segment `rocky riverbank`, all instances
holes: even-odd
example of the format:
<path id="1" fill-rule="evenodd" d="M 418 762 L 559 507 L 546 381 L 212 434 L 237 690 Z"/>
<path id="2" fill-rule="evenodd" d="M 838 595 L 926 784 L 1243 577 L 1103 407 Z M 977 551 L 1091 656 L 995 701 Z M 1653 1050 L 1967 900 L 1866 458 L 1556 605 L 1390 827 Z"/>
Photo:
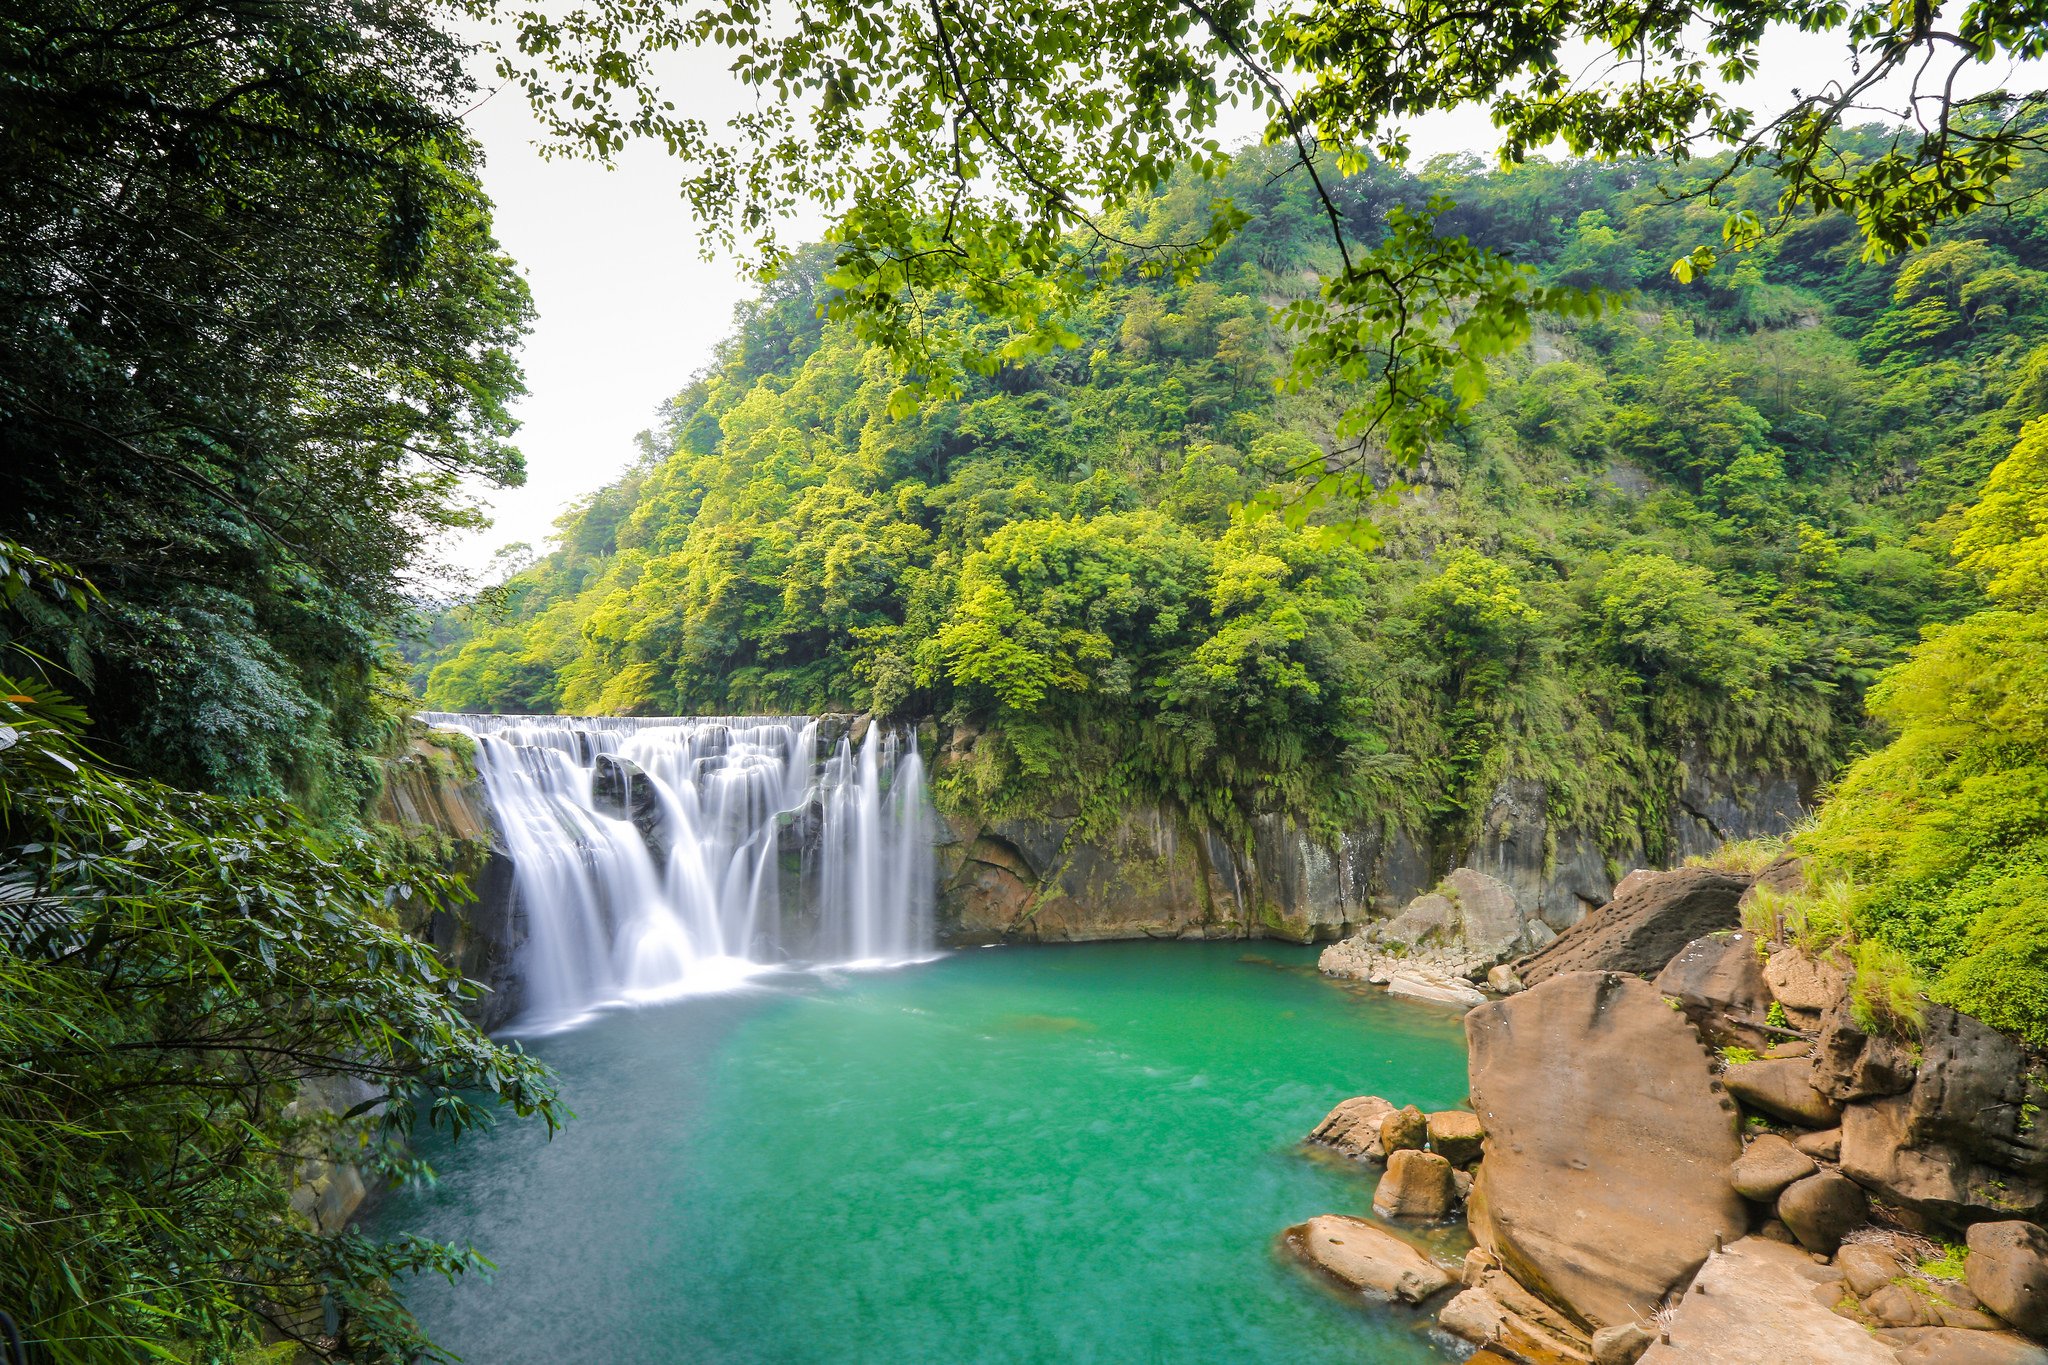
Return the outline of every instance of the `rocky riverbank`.
<path id="1" fill-rule="evenodd" d="M 2037 1123 L 2048 1096 L 2048 1060 L 1969 1017 L 1925 1003 L 1917 1031 L 1886 1032 L 1858 1005 L 1852 973 L 1840 957 L 1741 927 L 1744 903 L 1798 881 L 1798 865 L 1782 861 L 1755 875 L 1704 868 L 1630 875 L 1610 905 L 1528 953 L 1527 922 L 1505 887 L 1464 875 L 1373 931 L 1325 950 L 1324 971 L 1389 984 L 1412 979 L 1480 997 L 1467 1014 L 1471 1111 L 1427 1117 L 1375 1095 L 1344 1101 L 1308 1139 L 1383 1170 L 1370 1223 L 1336 1214 L 1290 1229 L 1284 1241 L 1297 1255 L 1346 1284 L 1430 1306 L 1441 1329 L 1482 1349 L 1474 1359 L 1542 1365 L 1812 1365 L 1827 1362 L 2048 1365 L 2048 1135 Z M 1410 1228 L 1463 1216 L 1475 1247 L 1458 1265 L 1434 1257 Z"/>

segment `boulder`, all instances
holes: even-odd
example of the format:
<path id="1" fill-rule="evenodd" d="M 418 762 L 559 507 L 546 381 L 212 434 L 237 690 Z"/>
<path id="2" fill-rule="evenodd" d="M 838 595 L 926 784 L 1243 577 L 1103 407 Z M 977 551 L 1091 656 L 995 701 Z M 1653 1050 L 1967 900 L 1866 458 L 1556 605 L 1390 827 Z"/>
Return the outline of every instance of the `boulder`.
<path id="1" fill-rule="evenodd" d="M 1386 1218 L 1426 1221 L 1436 1221 L 1445 1218 L 1454 1206 L 1453 1167 L 1445 1158 L 1432 1152 L 1405 1149 L 1389 1153 L 1386 1170 L 1375 1190 L 1372 1207 L 1375 1213 Z"/>
<path id="2" fill-rule="evenodd" d="M 1942 1327 L 1879 1331 L 1876 1336 L 1894 1349 L 1899 1365 L 2048 1365 L 2048 1350 L 2010 1332 L 1960 1330 Z"/>
<path id="3" fill-rule="evenodd" d="M 1866 1223 L 1869 1215 L 1868 1200 L 1861 1187 L 1837 1171 L 1823 1171 L 1789 1185 L 1779 1196 L 1776 1212 L 1806 1249 L 1824 1255 L 1834 1255 L 1845 1234 Z"/>
<path id="4" fill-rule="evenodd" d="M 1448 874 L 1443 884 L 1456 903 L 1458 921 L 1465 947 L 1475 955 L 1497 961 L 1529 945 L 1526 920 L 1511 889 L 1493 877 L 1462 866 Z"/>
<path id="5" fill-rule="evenodd" d="M 1343 1100 L 1309 1135 L 1307 1141 L 1328 1146 L 1348 1157 L 1364 1160 L 1380 1160 L 1385 1155 L 1380 1145 L 1380 1121 L 1395 1108 L 1387 1101 L 1374 1095 Z"/>
<path id="6" fill-rule="evenodd" d="M 2037 1338 L 2048 1337 L 2048 1233 L 2035 1223 L 2013 1220 L 1974 1224 L 1967 1232 L 1966 1284 L 1983 1306 L 2024 1333 Z"/>
<path id="7" fill-rule="evenodd" d="M 1813 1087 L 1813 1069 L 1801 1059 L 1767 1060 L 1731 1065 L 1721 1078 L 1729 1093 L 1747 1107 L 1777 1119 L 1809 1129 L 1829 1129 L 1842 1122 L 1842 1107 Z"/>
<path id="8" fill-rule="evenodd" d="M 1649 876 L 1563 932 L 1553 944 L 1515 964 L 1517 975 L 1530 988 L 1569 971 L 1605 971 L 1639 975 L 1658 972 L 1690 942 L 1711 932 L 1737 928 L 1737 903 L 1750 882 L 1746 877 L 1705 868 L 1688 867 Z"/>
<path id="9" fill-rule="evenodd" d="M 1594 1365 L 1634 1365 L 1656 1340 L 1651 1332 L 1638 1323 L 1627 1323 L 1605 1328 L 1593 1335 L 1591 1344 Z"/>
<path id="10" fill-rule="evenodd" d="M 1882 1243 L 1869 1242 L 1842 1245 L 1835 1257 L 1836 1267 L 1842 1271 L 1851 1291 L 1859 1298 L 1867 1298 L 1905 1273 L 1908 1268 L 1904 1258 L 1890 1246 Z"/>
<path id="11" fill-rule="evenodd" d="M 1842 1131 L 1839 1127 L 1815 1132 L 1802 1133 L 1791 1139 L 1795 1148 L 1806 1155 L 1820 1161 L 1837 1161 L 1840 1156 L 1842 1141 Z"/>
<path id="12" fill-rule="evenodd" d="M 1943 1223 L 1964 1224 L 1990 1219 L 2035 1218 L 2048 1211 L 2048 1125 L 2036 1118 L 2048 1109 L 2048 1059 L 1973 1019 L 1932 1003 L 1926 1005 L 1919 1041 L 1924 1055 L 1911 1088 L 1902 1094 L 1851 1104 L 1843 1117 L 1842 1169 L 1886 1200 Z"/>
<path id="13" fill-rule="evenodd" d="M 1399 913 L 1379 928 L 1376 941 L 1385 946 L 1400 945 L 1408 949 L 1448 945 L 1458 934 L 1458 906 L 1447 896 L 1432 892 L 1416 897 Z"/>
<path id="14" fill-rule="evenodd" d="M 1710 1043 L 1761 1048 L 1769 1042 L 1763 1027 L 1772 998 L 1763 978 L 1755 935 L 1744 932 L 1710 934 L 1692 941 L 1670 960 L 1656 978 L 1656 989 L 1677 1004 Z"/>
<path id="15" fill-rule="evenodd" d="M 1483 1149 L 1484 1129 L 1477 1115 L 1464 1109 L 1433 1113 L 1428 1116 L 1427 1127 L 1430 1149 L 1444 1157 L 1455 1166 L 1466 1166 L 1479 1159 Z"/>
<path id="16" fill-rule="evenodd" d="M 1283 1241 L 1295 1256 L 1348 1286 L 1412 1303 L 1420 1303 L 1452 1283 L 1452 1277 L 1418 1250 L 1390 1232 L 1364 1220 L 1340 1215 L 1321 1215 L 1286 1230 Z"/>
<path id="17" fill-rule="evenodd" d="M 1506 964 L 1497 964 L 1488 970 L 1486 980 L 1488 988 L 1501 995 L 1515 994 L 1524 988 L 1523 984 L 1516 975 L 1512 967 Z"/>
<path id="18" fill-rule="evenodd" d="M 1892 1351 L 1859 1325 L 1833 1312 L 1821 1299 L 1830 1298 L 1840 1279 L 1831 1268 L 1814 1264 L 1805 1252 L 1778 1243 L 1748 1236 L 1709 1259 L 1682 1298 L 1664 1318 L 1669 1340 L 1659 1340 L 1641 1358 L 1641 1365 L 1896 1365 Z"/>
<path id="19" fill-rule="evenodd" d="M 1725 1176 L 1740 1151 L 1734 1107 L 1719 1091 L 1696 1033 L 1647 981 L 1610 973 L 1567 973 L 1513 997 L 1477 1008 L 1466 1017 L 1472 1102 L 1488 1136 L 1470 1207 L 1474 1236 L 1518 1279 L 1591 1329 L 1632 1321 L 1689 1278 L 1720 1237 L 1732 1241 L 1747 1225 L 1747 1213 Z"/>
<path id="20" fill-rule="evenodd" d="M 1379 1138 L 1383 1151 L 1388 1154 L 1407 1149 L 1418 1149 L 1425 1146 L 1428 1133 L 1427 1117 L 1415 1106 L 1409 1105 L 1385 1115 L 1380 1121 Z"/>
<path id="21" fill-rule="evenodd" d="M 1786 947 L 1770 955 L 1763 964 L 1763 976 L 1774 999 L 1788 1010 L 1811 1015 L 1820 1013 L 1845 994 L 1846 973 L 1834 963 L 1817 960 L 1798 947 Z"/>
<path id="22" fill-rule="evenodd" d="M 1885 1284 L 1862 1302 L 1862 1311 L 1879 1327 L 1902 1328 L 1940 1325 L 1940 1318 L 1928 1297 L 1903 1284 Z"/>
<path id="23" fill-rule="evenodd" d="M 1836 1101 L 1844 1102 L 1903 1093 L 1913 1086 L 1918 1066 L 1906 1044 L 1895 1039 L 1867 1034 L 1855 1021 L 1851 1000 L 1844 989 L 1822 1012 L 1813 1063 L 1815 1086 Z"/>
<path id="24" fill-rule="evenodd" d="M 1543 1326 L 1515 1312 L 1487 1288 L 1468 1288 L 1450 1300 L 1438 1315 L 1438 1326 L 1452 1335 L 1472 1343 L 1499 1346 L 1509 1359 L 1526 1365 L 1592 1365 L 1593 1357 L 1567 1338 L 1545 1330 Z M 1484 1351 L 1467 1361 L 1478 1361 L 1490 1353 Z"/>
<path id="25" fill-rule="evenodd" d="M 1751 1141 L 1729 1169 L 1730 1184 L 1745 1198 L 1761 1203 L 1771 1203 L 1789 1184 L 1815 1174 L 1818 1168 L 1813 1159 L 1802 1153 L 1784 1138 L 1774 1134 L 1764 1134 Z"/>

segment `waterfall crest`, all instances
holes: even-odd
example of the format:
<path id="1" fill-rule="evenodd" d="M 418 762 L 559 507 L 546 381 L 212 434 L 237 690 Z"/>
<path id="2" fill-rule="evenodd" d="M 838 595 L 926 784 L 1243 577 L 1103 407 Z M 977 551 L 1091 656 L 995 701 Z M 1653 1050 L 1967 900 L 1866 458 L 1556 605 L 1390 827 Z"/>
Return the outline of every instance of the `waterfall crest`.
<path id="1" fill-rule="evenodd" d="M 729 985 L 782 964 L 888 965 L 929 956 L 933 943 L 934 825 L 915 736 L 872 724 L 858 747 L 844 735 L 823 740 L 820 721 L 794 716 L 642 719 L 429 714 L 424 721 L 477 739 L 477 765 L 514 866 L 527 935 L 518 955 L 523 1027 L 561 1026 L 606 1003 L 655 1000 Z"/>

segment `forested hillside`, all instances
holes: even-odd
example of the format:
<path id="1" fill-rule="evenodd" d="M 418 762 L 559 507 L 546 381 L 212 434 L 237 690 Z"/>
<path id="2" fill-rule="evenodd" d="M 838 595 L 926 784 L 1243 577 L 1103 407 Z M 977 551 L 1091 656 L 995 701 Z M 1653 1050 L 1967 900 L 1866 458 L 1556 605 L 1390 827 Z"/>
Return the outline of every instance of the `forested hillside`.
<path id="1" fill-rule="evenodd" d="M 1069 346 L 1014 357 L 958 395 L 905 409 L 895 374 L 831 313 L 821 256 L 804 257 L 743 314 L 717 363 L 674 398 L 635 468 L 562 519 L 559 546 L 481 603 L 446 618 L 418 673 L 431 706 L 473 710 L 664 713 L 845 708 L 942 717 L 985 733 L 971 762 L 947 772 L 945 798 L 987 811 L 1038 811 L 1065 796 L 1100 814 L 1133 799 L 1168 799 L 1233 829 L 1260 810 L 1293 809 L 1329 830 L 1370 811 L 1454 840 L 1506 775 L 1544 779 L 1554 820 L 1659 857 L 1682 762 L 1736 774 L 1771 768 L 1825 778 L 1870 739 L 1863 693 L 1926 627 L 1978 604 L 1973 581 L 1949 568 L 1955 516 L 2048 398 L 2048 287 L 2039 210 L 1982 215 L 1918 253 L 1870 266 L 1847 219 L 1813 218 L 1686 286 L 1667 267 L 1718 215 L 1659 193 L 1645 164 L 1531 164 L 1503 174 L 1447 159 L 1412 177 L 1376 166 L 1337 185 L 1349 232 L 1370 238 L 1390 207 L 1452 198 L 1442 223 L 1531 264 L 1544 281 L 1626 291 L 1599 319 L 1545 332 L 1493 374 L 1485 399 L 1413 472 L 1332 445 L 1332 423 L 1349 395 L 1324 388 L 1275 393 L 1286 354 L 1270 310 L 1309 293 L 1327 241 L 1302 176 L 1254 152 L 1216 188 L 1178 183 L 1129 220 L 1128 231 L 1166 240 L 1206 219 L 1219 189 L 1254 216 L 1200 281 L 1126 280 L 1069 320 Z M 1241 510 L 1268 487 L 1288 499 L 1334 464 L 1355 464 L 1383 491 L 1288 517 Z M 1774 190 L 1754 172 L 1734 192 L 1761 207 Z M 939 321 L 994 337 L 963 305 Z"/>

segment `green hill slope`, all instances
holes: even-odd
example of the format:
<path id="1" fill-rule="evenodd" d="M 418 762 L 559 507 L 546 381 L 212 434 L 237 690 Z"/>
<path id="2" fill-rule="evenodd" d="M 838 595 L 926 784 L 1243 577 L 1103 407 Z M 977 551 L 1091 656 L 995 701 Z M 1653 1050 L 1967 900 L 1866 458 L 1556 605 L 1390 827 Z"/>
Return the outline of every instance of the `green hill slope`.
<path id="1" fill-rule="evenodd" d="M 1969 219 L 1966 233 L 1884 266 L 1860 265 L 1849 224 L 1810 220 L 1697 285 L 1675 285 L 1665 267 L 1715 214 L 1663 200 L 1639 165 L 1531 166 L 1503 175 L 1448 161 L 1413 179 L 1376 167 L 1340 186 L 1356 225 L 1442 192 L 1459 231 L 1514 251 L 1547 280 L 1638 291 L 1603 319 L 1537 337 L 1418 471 L 1380 469 L 1372 452 L 1329 452 L 1340 393 L 1275 393 L 1285 353 L 1269 310 L 1312 287 L 1304 270 L 1324 248 L 1303 186 L 1249 153 L 1223 186 L 1255 218 L 1201 282 L 1124 281 L 1069 321 L 1076 345 L 1009 362 L 956 397 L 892 415 L 897 378 L 846 326 L 820 319 L 822 258 L 802 259 L 743 315 L 717 362 L 670 403 L 638 466 L 564 516 L 557 548 L 482 605 L 444 619 L 418 673 L 430 706 L 474 710 L 669 713 L 848 709 L 944 718 L 981 736 L 970 757 L 941 773 L 941 800 L 986 817 L 1070 807 L 1098 819 L 1136 802 L 1170 802 L 1228 834 L 1277 809 L 1331 832 L 1372 813 L 1454 848 L 1505 778 L 1541 780 L 1551 824 L 1654 859 L 1666 855 L 1684 769 L 1826 778 L 1870 741 L 1862 694 L 1923 630 L 1981 604 L 1970 581 L 1948 570 L 1956 517 L 2028 418 L 2048 409 L 2048 216 L 2033 208 Z M 1383 493 L 1287 519 L 1234 510 L 1263 489 L 1299 490 L 1333 458 L 1353 462 Z M 1177 186 L 1132 226 L 1159 235 L 1207 213 L 1202 191 Z M 950 325 L 1000 334 L 960 306 Z"/>

